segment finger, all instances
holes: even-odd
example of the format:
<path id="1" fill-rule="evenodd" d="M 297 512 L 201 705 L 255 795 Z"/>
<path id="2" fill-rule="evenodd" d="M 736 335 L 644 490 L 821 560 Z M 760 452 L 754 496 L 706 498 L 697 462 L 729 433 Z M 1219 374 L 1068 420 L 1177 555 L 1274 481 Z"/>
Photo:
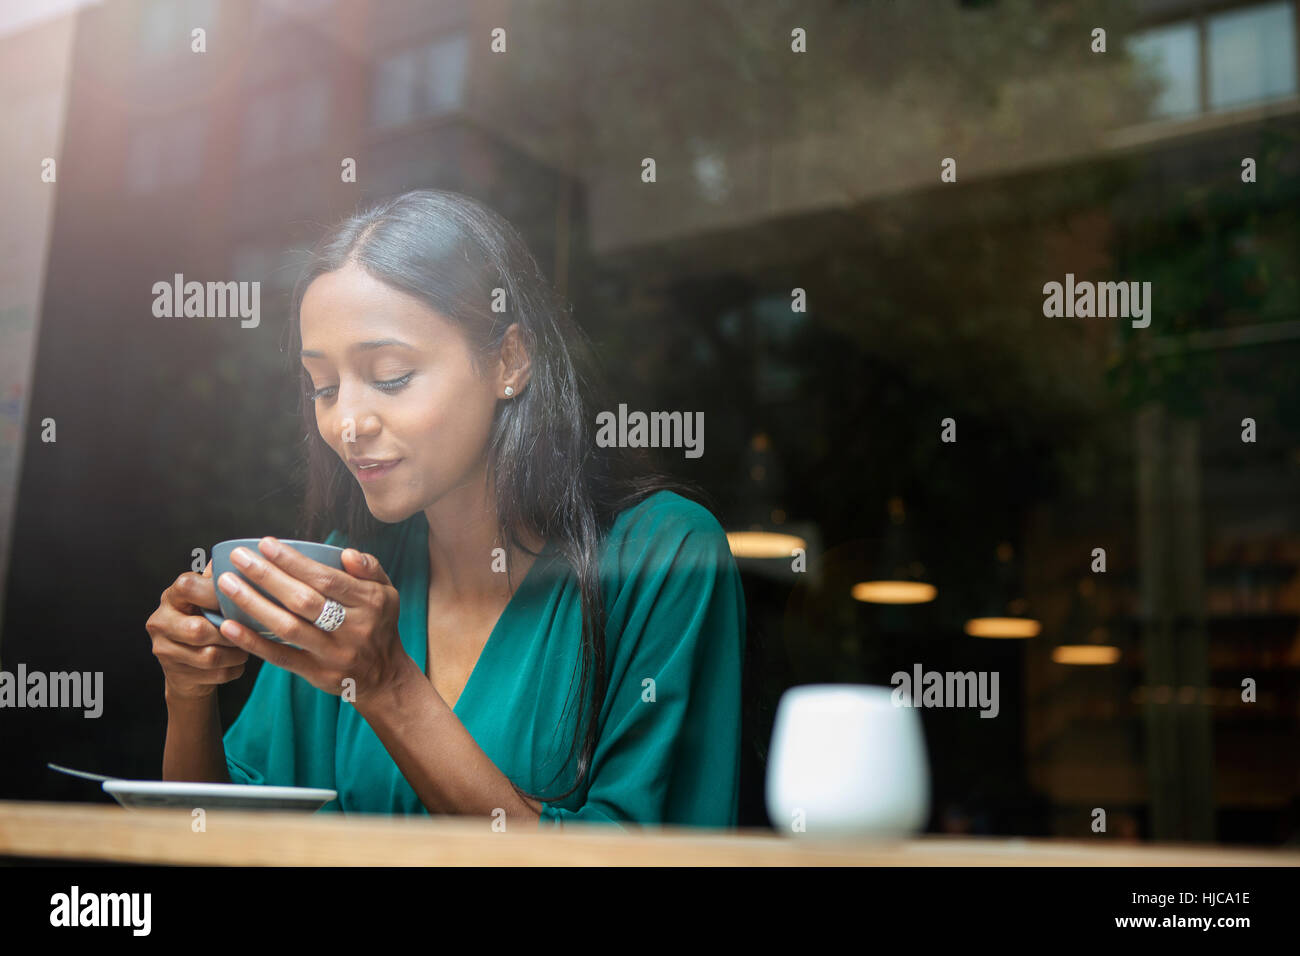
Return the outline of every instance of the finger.
<path id="1" fill-rule="evenodd" d="M 323 607 L 324 600 L 318 596 L 308 599 L 300 592 L 305 586 L 291 579 L 292 589 L 285 588 L 280 581 L 282 591 L 293 591 L 286 602 L 291 609 L 279 606 L 242 581 L 232 572 L 224 572 L 218 580 L 218 585 L 237 606 L 263 625 L 278 637 L 314 653 L 325 650 L 326 635 L 303 617 L 308 612 L 304 605 L 311 599 L 319 607 Z M 274 593 L 262 579 L 271 576 L 271 569 L 263 560 L 260 567 L 243 570 L 256 585 Z M 277 593 L 276 598 L 285 602 L 285 597 Z M 273 568 L 275 574 L 284 575 L 282 571 Z M 230 630 L 223 630 L 223 634 L 230 635 Z"/>
<path id="2" fill-rule="evenodd" d="M 199 647 L 209 645 L 234 646 L 227 638 L 223 636 L 214 624 L 202 615 L 189 613 L 166 607 L 157 620 L 157 630 L 174 642 Z"/>
<path id="3" fill-rule="evenodd" d="M 296 615 L 310 622 L 317 619 L 325 605 L 325 597 L 290 571 L 286 571 L 256 551 L 241 546 L 232 551 L 231 560 L 245 577 L 259 589 L 274 598 Z"/>
<path id="4" fill-rule="evenodd" d="M 263 558 L 295 580 L 306 585 L 323 598 L 332 598 L 347 607 L 356 607 L 363 603 L 361 588 L 355 577 L 348 573 L 322 564 L 307 557 L 300 552 L 272 537 L 265 537 L 259 541 L 258 551 L 254 556 Z M 317 602 L 309 620 L 314 620 L 323 605 L 323 600 Z"/>
<path id="5" fill-rule="evenodd" d="M 344 550 L 343 555 L 344 569 L 355 577 L 389 586 L 393 585 L 377 559 L 372 555 L 349 548 Z"/>
<path id="6" fill-rule="evenodd" d="M 216 599 L 215 587 L 211 582 L 211 578 L 205 578 L 193 572 L 184 572 L 177 577 L 164 593 L 161 602 L 183 613 L 194 613 L 195 609 L 201 607 L 216 611 L 220 609 Z"/>
<path id="7" fill-rule="evenodd" d="M 208 670 L 232 667 L 246 662 L 249 655 L 248 651 L 236 645 L 222 635 L 223 645 L 212 644 L 199 647 L 191 646 L 174 641 L 163 651 L 164 655 L 169 661 L 199 670 Z"/>
<path id="8" fill-rule="evenodd" d="M 222 624 L 222 632 L 239 646 L 270 664 L 309 680 L 308 673 L 312 663 L 312 659 L 308 651 L 288 646 L 261 636 L 238 622 L 228 620 Z"/>
<path id="9" fill-rule="evenodd" d="M 183 592 L 190 601 L 196 606 L 219 612 L 220 607 L 217 597 L 215 583 L 212 578 L 210 570 L 205 570 L 204 575 L 198 575 L 191 572 L 183 576 Z"/>

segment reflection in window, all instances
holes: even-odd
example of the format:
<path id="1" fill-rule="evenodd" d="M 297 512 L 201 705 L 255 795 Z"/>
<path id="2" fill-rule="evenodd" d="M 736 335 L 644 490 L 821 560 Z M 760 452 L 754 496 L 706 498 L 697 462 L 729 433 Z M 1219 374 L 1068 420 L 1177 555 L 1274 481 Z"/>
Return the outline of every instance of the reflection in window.
<path id="1" fill-rule="evenodd" d="M 724 201 L 730 194 L 731 186 L 725 157 L 721 150 L 713 149 L 701 139 L 695 137 L 692 142 L 694 156 L 692 167 L 699 193 L 710 201 L 716 203 Z"/>
<path id="2" fill-rule="evenodd" d="M 275 267 L 275 252 L 269 247 L 251 243 L 238 246 L 233 252 L 231 262 L 231 275 L 235 281 L 266 281 Z"/>
<path id="3" fill-rule="evenodd" d="M 1212 15 L 1208 20 L 1208 59 L 1210 108 L 1216 109 L 1260 101 L 1296 92 L 1296 69 L 1294 12 L 1291 3 L 1273 3 Z"/>
<path id="4" fill-rule="evenodd" d="M 287 23 L 306 20 L 325 15 L 333 5 L 334 0 L 259 0 L 254 12 L 253 25 L 254 30 L 264 30 Z"/>
<path id="5" fill-rule="evenodd" d="M 142 9 L 139 36 L 140 51 L 147 57 L 156 58 L 190 51 L 191 30 L 201 27 L 211 32 L 216 11 L 213 0 L 149 0 Z"/>
<path id="6" fill-rule="evenodd" d="M 156 187 L 159 181 L 161 166 L 161 139 L 154 130 L 140 130 L 132 135 L 128 149 L 126 176 L 127 187 L 131 193 L 140 193 L 150 191 Z"/>
<path id="7" fill-rule="evenodd" d="M 398 125 L 415 114 L 415 59 L 409 52 L 387 57 L 379 64 L 375 80 L 372 109 L 375 125 L 382 127 L 388 127 Z"/>
<path id="8" fill-rule="evenodd" d="M 755 304 L 755 310 L 764 339 L 782 345 L 787 345 L 806 323 L 807 313 L 795 311 L 792 306 L 793 300 L 791 295 L 785 293 L 763 296 Z"/>
<path id="9" fill-rule="evenodd" d="M 421 89 L 423 97 L 422 108 L 425 115 L 459 107 L 462 102 L 464 80 L 468 50 L 468 39 L 466 35 L 461 34 L 435 42 L 424 50 L 424 82 Z"/>
<path id="10" fill-rule="evenodd" d="M 248 242 L 236 246 L 231 257 L 231 276 L 236 281 L 256 281 L 262 283 L 264 293 L 291 290 L 308 265 L 310 258 L 309 250 L 285 247 L 279 244 Z"/>
<path id="11" fill-rule="evenodd" d="M 171 141 L 168 155 L 173 171 L 170 183 L 178 185 L 188 182 L 196 182 L 200 179 L 203 145 L 203 122 L 198 116 L 188 116 L 179 123 Z"/>
<path id="12" fill-rule="evenodd" d="M 313 146 L 320 144 L 324 140 L 328 120 L 329 92 L 323 81 L 301 85 L 288 98 L 288 114 L 285 125 L 286 138 L 289 143 Z"/>
<path id="13" fill-rule="evenodd" d="M 419 47 L 403 50 L 386 56 L 376 67 L 372 99 L 372 115 L 374 124 L 381 128 L 394 127 L 418 118 L 432 116 L 458 108 L 463 103 L 464 85 L 468 55 L 468 36 L 462 32 Z"/>
<path id="14" fill-rule="evenodd" d="M 1132 56 L 1146 66 L 1146 72 L 1160 82 L 1159 93 L 1149 106 L 1149 115 L 1153 118 L 1173 117 L 1195 113 L 1199 108 L 1199 77 L 1198 32 L 1195 23 L 1179 23 L 1143 32 L 1130 39 L 1127 45 Z"/>
<path id="15" fill-rule="evenodd" d="M 246 114 L 242 142 L 243 151 L 242 158 L 246 165 L 255 165 L 269 160 L 274 153 L 275 141 L 276 104 L 271 96 L 250 103 Z"/>
<path id="16" fill-rule="evenodd" d="M 328 123 L 329 89 L 324 80 L 312 79 L 293 86 L 258 94 L 248 105 L 244 120 L 241 160 L 247 166 L 255 166 L 279 156 L 320 146 L 325 137 Z"/>
<path id="17" fill-rule="evenodd" d="M 201 169 L 204 123 L 202 117 L 191 113 L 173 120 L 141 127 L 132 134 L 128 148 L 126 182 L 129 191 L 137 195 L 198 181 Z"/>

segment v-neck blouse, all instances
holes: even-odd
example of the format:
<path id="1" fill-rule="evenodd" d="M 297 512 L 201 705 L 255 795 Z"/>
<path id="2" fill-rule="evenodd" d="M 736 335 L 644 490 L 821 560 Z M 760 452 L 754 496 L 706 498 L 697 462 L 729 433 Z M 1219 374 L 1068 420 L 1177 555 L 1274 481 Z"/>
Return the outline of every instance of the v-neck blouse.
<path id="1" fill-rule="evenodd" d="M 722 528 L 709 510 L 672 492 L 659 491 L 617 516 L 601 548 L 600 581 L 607 616 L 606 653 L 607 694 L 599 713 L 597 742 L 584 786 L 563 799 L 543 803 L 538 825 L 560 827 L 570 823 L 735 827 L 738 809 L 741 735 L 741 684 L 746 614 L 742 584 Z M 577 751 L 570 755 L 581 675 L 581 601 L 576 576 L 553 542 L 548 540 L 503 610 L 453 710 L 480 748 L 517 787 L 545 795 L 562 794 L 576 779 Z M 247 703 L 223 738 L 231 782 L 330 788 L 339 794 L 319 812 L 409 814 L 429 813 L 373 731 L 352 705 L 271 664 L 263 663 Z M 399 524 L 385 526 L 363 550 L 376 554 L 400 595 L 399 635 L 406 651 L 427 674 L 428 525 L 422 510 Z M 334 531 L 325 543 L 348 546 L 342 533 Z"/>

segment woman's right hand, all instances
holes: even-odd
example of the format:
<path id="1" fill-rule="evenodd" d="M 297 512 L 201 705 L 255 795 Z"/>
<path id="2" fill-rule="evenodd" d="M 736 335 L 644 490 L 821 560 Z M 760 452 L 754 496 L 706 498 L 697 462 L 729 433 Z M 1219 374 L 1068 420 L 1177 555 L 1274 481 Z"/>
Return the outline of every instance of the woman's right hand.
<path id="1" fill-rule="evenodd" d="M 202 575 L 191 571 L 182 573 L 162 594 L 159 606 L 145 624 L 152 639 L 152 650 L 164 672 L 167 696 L 171 698 L 204 699 L 211 696 L 219 685 L 235 680 L 242 675 L 248 652 L 234 645 L 200 611 L 204 608 L 221 613 L 209 562 Z"/>

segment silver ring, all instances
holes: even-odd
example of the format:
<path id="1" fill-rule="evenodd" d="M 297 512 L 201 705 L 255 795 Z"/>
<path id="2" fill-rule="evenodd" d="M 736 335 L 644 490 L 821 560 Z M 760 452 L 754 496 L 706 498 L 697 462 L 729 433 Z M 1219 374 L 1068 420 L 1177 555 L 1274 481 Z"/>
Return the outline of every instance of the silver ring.
<path id="1" fill-rule="evenodd" d="M 337 630 L 344 621 L 346 612 L 343 606 L 333 599 L 327 598 L 323 609 L 313 625 L 322 631 L 331 632 Z"/>

